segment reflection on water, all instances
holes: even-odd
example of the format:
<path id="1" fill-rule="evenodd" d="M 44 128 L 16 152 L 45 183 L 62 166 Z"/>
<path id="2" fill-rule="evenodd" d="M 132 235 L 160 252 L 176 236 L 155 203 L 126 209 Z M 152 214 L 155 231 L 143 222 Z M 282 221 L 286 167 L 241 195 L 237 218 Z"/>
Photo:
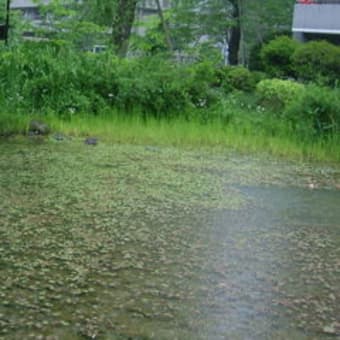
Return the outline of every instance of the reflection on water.
<path id="1" fill-rule="evenodd" d="M 37 147 L 11 146 L 11 150 L 0 145 L 0 281 L 0 339 L 259 339 L 324 339 L 339 336 L 340 294 L 340 191 L 311 190 L 285 185 L 253 185 L 261 182 L 258 177 L 243 179 L 238 166 L 254 168 L 251 159 L 225 161 L 224 157 L 194 164 L 196 156 L 169 151 L 150 154 L 142 148 L 125 146 L 86 148 L 83 144 L 64 146 L 41 145 Z M 262 175 L 265 169 L 257 169 L 257 174 Z M 235 178 L 240 178 L 240 183 L 235 186 Z M 221 165 L 227 167 L 218 174 Z M 284 173 L 289 177 L 288 167 Z"/>
<path id="2" fill-rule="evenodd" d="M 328 338 L 327 330 L 333 334 L 338 333 L 340 309 L 337 303 L 340 292 L 339 284 L 340 280 L 339 247 L 340 241 L 339 218 L 340 194 L 335 191 L 314 191 L 299 189 L 272 187 L 242 187 L 238 189 L 248 197 L 249 205 L 241 211 L 217 213 L 213 220 L 213 230 L 210 247 L 217 251 L 206 258 L 214 258 L 213 263 L 227 267 L 226 275 L 215 287 L 225 287 L 222 295 L 217 288 L 211 297 L 214 302 L 212 309 L 204 305 L 209 320 L 214 321 L 209 332 L 220 329 L 215 338 L 259 338 L 301 339 L 306 338 Z"/>

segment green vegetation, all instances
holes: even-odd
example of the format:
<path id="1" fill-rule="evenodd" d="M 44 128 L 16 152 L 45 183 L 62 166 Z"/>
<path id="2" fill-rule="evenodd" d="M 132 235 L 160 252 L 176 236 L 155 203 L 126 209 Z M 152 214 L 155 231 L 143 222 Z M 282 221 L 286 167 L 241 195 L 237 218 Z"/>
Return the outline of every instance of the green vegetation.
<path id="1" fill-rule="evenodd" d="M 255 87 L 257 80 L 254 74 L 253 74 L 246 68 L 242 66 L 233 66 L 231 67 L 226 67 L 222 69 L 223 73 L 222 83 L 226 92 L 230 92 L 234 90 L 238 90 L 246 92 L 251 92 Z"/>
<path id="2" fill-rule="evenodd" d="M 291 62 L 299 78 L 305 80 L 333 86 L 339 82 L 340 76 L 340 48 L 325 41 L 312 41 L 306 44 L 300 44 L 292 56 Z"/>
<path id="3" fill-rule="evenodd" d="M 205 61 L 186 64 L 175 62 L 163 56 L 141 57 L 121 59 L 114 56 L 111 51 L 99 54 L 80 51 L 56 41 L 52 42 L 27 43 L 0 50 L 0 134 L 5 136 L 27 132 L 29 121 L 34 118 L 47 121 L 55 132 L 61 132 L 75 136 L 96 135 L 104 139 L 118 142 L 229 147 L 248 152 L 263 151 L 292 158 L 340 161 L 339 145 L 340 109 L 338 88 L 299 83 L 293 80 L 271 79 L 264 73 L 252 72 L 243 67 L 222 67 L 215 63 Z M 281 43 L 276 54 L 281 54 Z M 280 67 L 275 58 L 274 67 Z M 288 66 L 285 61 L 283 71 Z M 263 50 L 268 49 L 266 44 Z"/>
<path id="4" fill-rule="evenodd" d="M 96 135 L 103 139 L 118 142 L 210 146 L 226 147 L 249 152 L 260 151 L 302 159 L 340 160 L 339 142 L 340 116 L 338 81 L 340 48 L 325 42 L 298 43 L 282 33 L 290 22 L 293 0 L 277 1 L 256 4 L 252 1 L 231 1 L 212 0 L 204 4 L 195 0 L 185 3 L 173 1 L 169 10 L 158 8 L 155 15 L 144 22 L 136 21 L 133 15 L 137 2 L 133 0 L 127 2 L 103 0 L 100 4 L 87 1 L 80 3 L 68 2 L 53 2 L 41 8 L 40 14 L 45 25 L 38 28 L 27 26 L 17 13 L 13 17 L 9 46 L 0 46 L 0 135 L 27 134 L 30 120 L 34 118 L 49 122 L 53 131 L 77 136 Z M 217 44 L 229 43 L 229 61 L 235 64 L 249 60 L 257 71 L 253 72 L 243 66 L 226 66 Z M 28 28 L 41 40 L 28 42 L 20 39 L 23 30 Z M 108 50 L 97 55 L 87 51 L 96 43 L 106 45 Z M 145 25 L 146 36 L 131 35 L 131 26 Z M 111 35 L 103 34 L 115 26 Z M 280 22 L 283 30 L 275 27 Z M 202 36 L 207 36 L 207 40 L 201 41 Z"/>
<path id="5" fill-rule="evenodd" d="M 313 82 L 322 85 L 326 85 L 332 87 L 337 87 L 340 76 L 340 47 L 332 44 L 326 41 L 311 41 L 307 43 L 299 43 L 286 36 L 278 36 L 262 46 L 261 50 L 252 56 L 256 60 L 251 60 L 251 64 L 255 64 L 255 69 L 263 71 L 272 77 L 295 78 L 303 82 Z"/>
<path id="6" fill-rule="evenodd" d="M 261 104 L 270 108 L 275 108 L 278 113 L 282 111 L 287 105 L 303 95 L 305 91 L 305 87 L 301 84 L 293 81 L 273 78 L 274 79 L 267 79 L 260 81 L 257 85 L 256 90 Z"/>
<path id="7" fill-rule="evenodd" d="M 293 76 L 294 74 L 294 69 L 292 64 L 291 59 L 299 43 L 286 36 L 279 36 L 269 42 L 263 46 L 260 54 L 262 61 L 262 65 L 264 66 L 264 70 L 272 77 Z"/>

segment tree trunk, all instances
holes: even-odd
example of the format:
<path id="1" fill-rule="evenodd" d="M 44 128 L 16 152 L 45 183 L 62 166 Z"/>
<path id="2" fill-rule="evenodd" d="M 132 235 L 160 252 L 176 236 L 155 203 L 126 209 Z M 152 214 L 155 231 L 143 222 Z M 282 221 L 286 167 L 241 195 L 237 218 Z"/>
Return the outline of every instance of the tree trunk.
<path id="1" fill-rule="evenodd" d="M 126 56 L 128 48 L 128 43 L 131 32 L 131 30 L 135 17 L 136 7 L 138 0 L 118 0 L 115 11 L 112 24 L 112 42 L 115 50 L 118 56 L 122 57 Z"/>
<path id="2" fill-rule="evenodd" d="M 165 36 L 167 45 L 170 52 L 172 52 L 174 48 L 173 49 L 173 45 L 171 37 L 169 28 L 163 14 L 162 8 L 160 4 L 160 0 L 155 0 L 157 7 L 158 14 L 160 19 Z"/>
<path id="3" fill-rule="evenodd" d="M 241 38 L 241 26 L 240 9 L 239 5 L 238 0 L 234 0 L 230 1 L 233 7 L 232 14 L 233 21 L 233 25 L 229 31 L 228 34 L 228 49 L 229 47 L 228 61 L 230 65 L 237 65 L 239 60 L 239 53 Z"/>

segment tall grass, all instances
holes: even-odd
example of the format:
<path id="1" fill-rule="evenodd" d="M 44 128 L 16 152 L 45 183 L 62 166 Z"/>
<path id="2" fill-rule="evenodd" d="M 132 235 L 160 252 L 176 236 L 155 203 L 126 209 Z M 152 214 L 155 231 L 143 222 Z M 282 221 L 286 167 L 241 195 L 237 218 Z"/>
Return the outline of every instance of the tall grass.
<path id="1" fill-rule="evenodd" d="M 14 114 L 9 114 L 1 113 L 0 116 L 0 136 L 9 136 L 15 134 L 21 134 L 26 132 L 27 130 L 28 125 L 30 117 L 26 115 Z"/>
<path id="2" fill-rule="evenodd" d="M 54 131 L 59 131 L 75 137 L 97 136 L 104 142 L 143 144 L 163 146 L 200 147 L 210 147 L 233 150 L 245 153 L 261 153 L 265 152 L 277 156 L 292 159 L 340 162 L 340 136 L 334 136 L 328 139 L 312 141 L 302 141 L 290 132 L 286 131 L 275 136 L 260 128 L 255 129 L 251 124 L 224 124 L 218 119 L 205 123 L 197 119 L 188 120 L 180 117 L 171 119 L 157 119 L 153 117 L 143 118 L 139 115 L 125 116 L 118 114 L 108 114 L 95 117 L 91 115 L 78 116 L 66 121 L 54 116 L 47 117 L 48 122 Z"/>
<path id="3" fill-rule="evenodd" d="M 244 153 L 267 153 L 272 155 L 289 159 L 324 161 L 331 162 L 340 162 L 340 135 L 334 135 L 326 139 L 309 140 L 303 141 L 288 130 L 280 130 L 279 133 L 273 134 L 265 128 L 256 126 L 250 122 L 243 121 L 237 123 L 225 124 L 218 118 L 204 123 L 199 119 L 188 120 L 180 117 L 170 119 L 150 117 L 145 118 L 138 114 L 128 116 L 117 113 L 111 113 L 95 116 L 91 114 L 75 116 L 66 120 L 52 114 L 42 117 L 50 126 L 53 132 L 50 138 L 57 132 L 76 138 L 83 138 L 87 136 L 97 136 L 102 142 L 111 143 L 121 143 L 166 146 L 176 146 L 193 148 L 210 147 L 223 150 L 227 149 Z M 18 115 L 0 115 L 0 135 L 23 133 L 27 132 L 30 119 L 41 117 L 37 116 Z"/>

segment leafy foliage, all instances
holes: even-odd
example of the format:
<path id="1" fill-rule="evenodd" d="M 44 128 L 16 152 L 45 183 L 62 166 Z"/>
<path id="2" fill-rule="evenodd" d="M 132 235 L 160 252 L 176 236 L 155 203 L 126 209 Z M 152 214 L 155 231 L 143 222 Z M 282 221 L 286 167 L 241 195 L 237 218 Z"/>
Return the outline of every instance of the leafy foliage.
<path id="1" fill-rule="evenodd" d="M 200 43 L 203 37 L 206 41 L 207 39 L 215 43 L 223 43 L 226 37 L 225 35 L 227 30 L 232 26 L 232 21 L 230 16 L 232 7 L 230 1 L 216 0 L 202 2 L 197 0 L 190 0 L 184 1 L 178 0 L 174 0 L 172 4 L 170 20 L 172 28 L 173 35 L 175 38 L 176 47 L 182 49 L 190 48 L 190 45 L 196 45 Z"/>
<path id="2" fill-rule="evenodd" d="M 265 66 L 263 61 L 261 57 L 261 51 L 264 45 L 275 39 L 280 36 L 288 36 L 292 33 L 288 30 L 278 30 L 267 34 L 263 37 L 262 37 L 260 41 L 251 44 L 249 51 L 248 60 L 248 66 L 250 70 L 255 71 L 265 71 Z"/>
<path id="3" fill-rule="evenodd" d="M 231 67 L 227 68 L 226 77 L 226 81 L 225 88 L 229 88 L 228 87 L 232 90 L 239 90 L 247 92 L 251 92 L 255 87 L 255 78 L 253 74 L 246 68 L 241 66 L 236 66 L 238 67 Z"/>
<path id="4" fill-rule="evenodd" d="M 339 89 L 330 89 L 326 87 L 321 87 L 311 83 L 306 89 L 301 96 L 297 96 L 290 102 L 285 111 L 285 115 L 289 121 L 293 122 L 296 130 L 308 136 L 312 135 L 317 136 L 328 134 L 336 134 L 340 132 L 340 93 Z"/>
<path id="5" fill-rule="evenodd" d="M 41 19 L 42 25 L 30 25 L 29 30 L 33 32 L 36 37 L 51 41 L 62 41 L 65 43 L 70 44 L 80 49 L 89 49 L 95 44 L 102 44 L 107 43 L 107 35 L 105 34 L 106 28 L 94 21 L 89 20 L 85 14 L 85 5 L 71 0 L 54 0 L 47 3 L 41 3 L 39 7 L 39 12 Z"/>
<path id="6" fill-rule="evenodd" d="M 305 89 L 303 85 L 293 81 L 288 80 L 274 79 L 266 79 L 259 82 L 256 87 L 256 92 L 258 96 L 258 99 L 261 104 L 274 110 L 281 110 L 286 107 L 289 103 L 298 98 L 304 93 Z"/>
<path id="7" fill-rule="evenodd" d="M 293 12 L 295 0 L 279 0 L 281 1 L 273 0 L 259 1 L 249 0 L 242 0 L 243 5 L 242 7 L 243 19 L 242 17 L 243 28 L 248 52 L 255 45 L 268 42 L 268 37 L 274 37 L 281 34 L 286 30 L 288 35 L 291 31 L 291 23 L 293 16 Z"/>
<path id="8" fill-rule="evenodd" d="M 299 83 L 287 80 L 275 79 L 267 79 L 260 82 L 256 88 L 259 103 L 273 112 L 279 117 L 299 135 L 304 138 L 310 138 L 321 137 L 325 135 L 335 135 L 339 133 L 340 125 L 340 101 L 339 90 L 322 87 L 312 84 L 305 86 Z"/>
<path id="9" fill-rule="evenodd" d="M 173 0 L 170 19 L 173 36 L 175 40 L 177 48 L 186 50 L 199 45 L 203 36 L 211 42 L 211 49 L 216 49 L 227 42 L 231 42 L 232 31 L 238 26 L 242 33 L 243 39 L 239 36 L 234 46 L 239 44 L 240 50 L 237 47 L 236 57 L 245 63 L 248 57 L 249 51 L 253 45 L 264 41 L 266 35 L 285 30 L 290 30 L 293 10 L 295 0 L 270 0 L 264 1 L 244 0 L 240 1 L 230 0 L 226 1 L 218 0 L 203 1 L 195 0 Z"/>
<path id="10" fill-rule="evenodd" d="M 292 63 L 291 58 L 296 49 L 299 43 L 292 39 L 287 36 L 280 36 L 271 41 L 267 44 L 262 47 L 260 55 L 263 62 L 264 68 L 267 73 L 273 77 L 288 77 L 294 75 L 294 71 Z"/>
<path id="11" fill-rule="evenodd" d="M 27 43 L 18 48 L 1 51 L 0 56 L 0 89 L 5 107 L 9 107 L 10 101 L 15 101 L 15 110 L 25 109 L 29 112 L 45 112 L 51 110 L 66 117 L 82 112 L 96 113 L 112 109 L 118 109 L 126 113 L 136 111 L 157 116 L 167 116 L 186 112 L 189 108 L 200 107 L 206 107 L 212 104 L 216 97 L 212 88 L 214 81 L 214 67 L 208 63 L 200 63 L 189 65 L 181 65 L 159 57 L 132 59 L 119 59 L 110 53 L 95 54 L 83 52 L 76 52 L 67 46 L 56 41 L 49 43 Z"/>
<path id="12" fill-rule="evenodd" d="M 310 81 L 319 82 L 330 85 L 334 85 L 340 80 L 340 47 L 331 44 L 331 43 L 324 41 L 312 41 L 305 44 L 300 44 L 292 56 L 293 65 L 298 77 L 306 81 Z"/>

